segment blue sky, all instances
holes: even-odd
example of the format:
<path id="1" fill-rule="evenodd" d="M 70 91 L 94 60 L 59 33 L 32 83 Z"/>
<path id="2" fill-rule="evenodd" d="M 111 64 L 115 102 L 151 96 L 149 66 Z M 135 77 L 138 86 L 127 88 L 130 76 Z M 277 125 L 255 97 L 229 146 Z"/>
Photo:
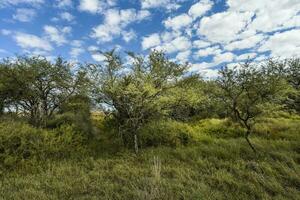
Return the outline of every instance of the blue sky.
<path id="1" fill-rule="evenodd" d="M 190 71 L 200 72 L 205 76 L 212 77 L 217 74 L 217 69 L 224 64 L 231 65 L 243 62 L 248 58 L 258 62 L 270 57 L 286 58 L 300 55 L 300 0 L 294 0 L 0 0 L 0 58 L 23 54 L 36 54 L 45 56 L 51 60 L 58 55 L 75 62 L 103 62 L 103 56 L 95 52 L 99 50 L 104 51 L 116 48 L 121 52 L 132 51 L 146 55 L 152 49 L 164 50 L 170 59 L 180 62 L 189 62 L 191 66 Z"/>

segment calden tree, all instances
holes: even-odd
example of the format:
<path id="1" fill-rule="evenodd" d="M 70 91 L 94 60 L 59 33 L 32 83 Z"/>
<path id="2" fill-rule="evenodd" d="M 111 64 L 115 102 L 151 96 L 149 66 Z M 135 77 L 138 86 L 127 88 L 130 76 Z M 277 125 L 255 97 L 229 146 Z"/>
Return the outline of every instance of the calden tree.
<path id="1" fill-rule="evenodd" d="M 97 86 L 95 89 L 98 101 L 103 104 L 108 108 L 112 110 L 112 113 L 118 124 L 120 135 L 125 145 L 133 147 L 136 153 L 138 153 L 139 147 L 139 137 L 138 132 L 142 126 L 155 116 L 159 115 L 163 111 L 159 104 L 158 99 L 169 89 L 173 87 L 177 81 L 184 73 L 187 66 L 177 64 L 168 60 L 164 53 L 156 51 L 151 52 L 147 59 L 145 57 L 136 55 L 132 53 L 127 53 L 131 61 L 130 63 L 123 63 L 121 59 L 114 50 L 109 52 L 104 53 L 105 59 L 105 65 L 91 65 L 93 69 L 91 74 L 95 77 L 94 79 Z"/>
<path id="2" fill-rule="evenodd" d="M 9 84 L 2 84 L 3 89 L 0 90 L 7 92 L 3 96 L 5 96 L 5 102 L 8 107 L 15 105 L 17 111 L 24 115 L 28 115 L 31 123 L 36 126 L 44 126 L 49 118 L 51 118 L 61 105 L 68 100 L 71 96 L 75 94 L 86 84 L 87 80 L 85 77 L 85 73 L 80 71 L 76 73 L 73 73 L 71 64 L 59 58 L 53 63 L 52 63 L 43 57 L 31 57 L 23 56 L 13 60 L 7 61 L 2 64 L 1 70 L 5 72 L 5 77 L 0 76 L 1 80 L 5 78 Z"/>
<path id="3" fill-rule="evenodd" d="M 264 104 L 269 103 L 280 103 L 280 98 L 283 98 L 286 90 L 286 85 L 280 70 L 278 72 L 278 67 L 274 65 L 274 62 L 270 61 L 260 65 L 247 62 L 233 68 L 223 67 L 219 73 L 220 75 L 217 82 L 222 91 L 222 98 L 231 112 L 230 117 L 234 120 L 239 122 L 246 130 L 245 138 L 252 149 L 255 150 L 249 139 L 249 135 L 251 134 L 252 128 L 255 122 L 256 118 L 264 112 Z"/>

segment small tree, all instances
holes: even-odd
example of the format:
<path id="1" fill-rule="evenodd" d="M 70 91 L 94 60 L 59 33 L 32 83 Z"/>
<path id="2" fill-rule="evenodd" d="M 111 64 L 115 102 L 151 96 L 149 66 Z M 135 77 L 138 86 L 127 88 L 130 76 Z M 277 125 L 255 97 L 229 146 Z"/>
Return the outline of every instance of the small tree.
<path id="1" fill-rule="evenodd" d="M 31 123 L 37 126 L 44 126 L 49 118 L 58 110 L 59 106 L 80 90 L 80 88 L 84 86 L 87 81 L 83 72 L 79 72 L 74 75 L 71 70 L 71 65 L 60 58 L 58 58 L 54 64 L 42 57 L 18 57 L 17 60 L 9 61 L 3 63 L 4 67 L 1 68 L 5 71 L 5 79 L 9 81 L 4 86 L 6 92 L 4 96 L 8 105 L 16 104 L 18 109 L 25 114 L 30 116 Z M 0 77 L 2 81 L 4 77 Z"/>
<path id="2" fill-rule="evenodd" d="M 298 58 L 294 58 L 292 59 L 288 59 L 285 64 L 286 66 L 285 70 L 286 74 L 286 78 L 288 82 L 294 90 L 289 95 L 286 101 L 286 103 L 288 107 L 289 108 L 296 111 L 299 115 L 300 111 L 300 59 Z"/>
<path id="3" fill-rule="evenodd" d="M 175 82 L 179 79 L 184 72 L 186 66 L 179 65 L 168 60 L 162 52 L 154 51 L 149 55 L 149 60 L 147 61 L 142 56 L 138 56 L 132 53 L 127 54 L 132 58 L 132 62 L 128 65 L 123 64 L 121 59 L 114 51 L 103 53 L 106 58 L 104 66 L 98 65 L 92 65 L 93 69 L 92 75 L 98 74 L 97 78 L 95 79 L 98 86 L 96 90 L 98 100 L 111 110 L 118 124 L 119 131 L 125 145 L 128 146 L 133 146 L 136 153 L 138 153 L 139 145 L 138 133 L 140 128 L 154 116 L 159 115 L 162 111 L 158 102 L 158 100 L 169 88 L 173 87 Z"/>
<path id="4" fill-rule="evenodd" d="M 232 69 L 226 67 L 220 70 L 220 76 L 217 81 L 223 92 L 223 99 L 226 104 L 231 110 L 231 118 L 234 120 L 239 122 L 242 126 L 246 128 L 246 132 L 245 137 L 250 147 L 255 151 L 254 147 L 251 143 L 249 139 L 255 119 L 264 112 L 263 104 L 268 103 L 277 103 L 279 98 L 285 90 L 286 86 L 282 78 L 279 73 L 281 73 L 271 60 L 265 65 L 255 65 L 248 62 Z"/>

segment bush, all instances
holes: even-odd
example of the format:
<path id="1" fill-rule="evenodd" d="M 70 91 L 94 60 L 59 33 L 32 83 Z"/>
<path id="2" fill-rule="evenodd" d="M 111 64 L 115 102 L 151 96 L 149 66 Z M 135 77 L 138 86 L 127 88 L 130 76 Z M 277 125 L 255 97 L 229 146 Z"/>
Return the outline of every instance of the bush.
<path id="1" fill-rule="evenodd" d="M 8 168 L 15 167 L 20 163 L 30 159 L 35 159 L 39 160 L 47 158 L 52 158 L 59 159 L 68 157 L 73 156 L 80 156 L 86 152 L 86 148 L 84 147 L 85 141 L 84 137 L 79 133 L 74 130 L 74 127 L 67 125 L 65 125 L 51 131 L 40 129 L 35 128 L 27 124 L 18 122 L 8 122 L 4 123 L 0 123 L 0 166 Z"/>
<path id="2" fill-rule="evenodd" d="M 47 128 L 55 129 L 67 124 L 67 125 L 72 126 L 73 126 L 76 131 L 84 134 L 88 136 L 88 137 L 91 136 L 91 135 L 93 131 L 92 124 L 90 118 L 90 116 L 86 116 L 79 113 L 66 112 L 66 113 L 56 115 L 55 117 L 48 121 L 47 126 Z"/>
<path id="3" fill-rule="evenodd" d="M 239 124 L 233 123 L 233 122 L 229 120 L 213 119 L 207 119 L 205 120 L 201 120 L 200 122 L 194 123 L 194 128 L 200 133 L 209 135 L 214 137 L 221 138 L 236 138 L 244 136 L 245 130 L 242 128 L 241 128 Z"/>
<path id="4" fill-rule="evenodd" d="M 140 137 L 141 145 L 144 146 L 152 146 L 165 145 L 175 147 L 179 145 L 186 145 L 195 142 L 195 134 L 192 128 L 188 124 L 181 122 L 169 120 L 164 121 L 160 120 L 162 121 L 154 121 L 149 123 L 142 128 L 140 132 Z"/>

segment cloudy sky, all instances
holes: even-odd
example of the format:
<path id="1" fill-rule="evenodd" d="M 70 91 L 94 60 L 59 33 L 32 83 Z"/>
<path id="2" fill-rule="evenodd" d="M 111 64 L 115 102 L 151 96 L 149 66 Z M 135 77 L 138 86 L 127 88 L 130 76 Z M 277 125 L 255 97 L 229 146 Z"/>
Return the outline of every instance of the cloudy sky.
<path id="1" fill-rule="evenodd" d="M 296 56 L 300 56 L 300 0 L 0 0 L 0 58 L 25 53 L 43 55 L 49 58 L 60 55 L 69 60 L 85 62 L 103 62 L 103 56 L 94 52 L 98 50 L 105 51 L 116 47 L 120 52 L 131 51 L 146 54 L 152 49 L 164 50 L 170 58 L 182 63 L 188 61 L 191 65 L 190 70 L 210 76 L 216 75 L 216 69 L 225 64 L 232 65 L 249 59 L 260 61 L 270 57 L 278 57 L 282 58 Z"/>

